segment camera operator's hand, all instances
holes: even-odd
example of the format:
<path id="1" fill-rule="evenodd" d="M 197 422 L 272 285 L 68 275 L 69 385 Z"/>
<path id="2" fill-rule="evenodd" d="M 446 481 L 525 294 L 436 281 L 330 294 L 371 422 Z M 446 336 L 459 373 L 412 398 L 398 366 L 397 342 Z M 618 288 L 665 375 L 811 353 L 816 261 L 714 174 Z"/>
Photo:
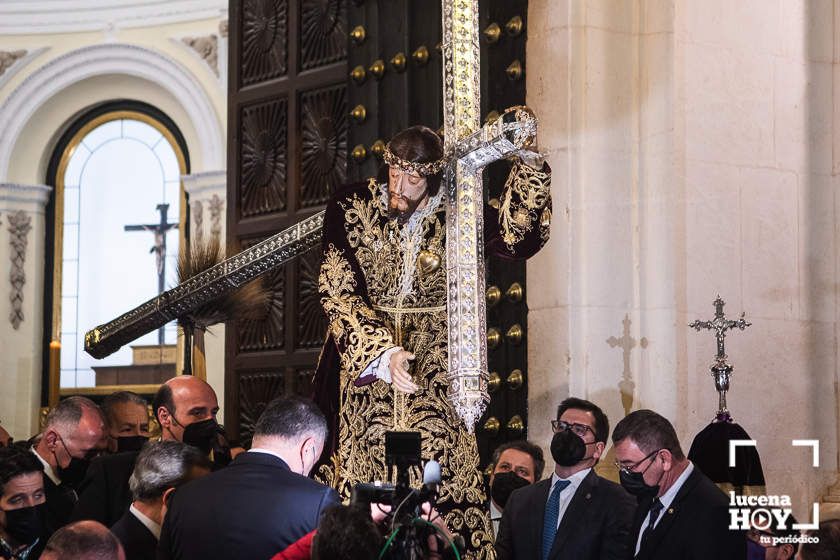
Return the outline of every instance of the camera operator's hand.
<path id="1" fill-rule="evenodd" d="M 387 519 L 392 509 L 391 505 L 375 503 L 371 503 L 371 517 L 375 524 L 380 524 Z"/>
<path id="2" fill-rule="evenodd" d="M 439 512 L 433 508 L 429 502 L 421 504 L 421 514 L 422 518 L 433 524 L 439 531 L 439 534 L 430 536 L 428 540 L 428 549 L 430 554 L 429 558 L 439 558 L 441 553 L 448 547 L 455 537 L 450 531 Z M 444 544 L 443 548 L 439 548 L 438 539 L 442 535 L 447 536 L 443 539 Z"/>
<path id="3" fill-rule="evenodd" d="M 414 359 L 415 355 L 408 351 L 404 350 L 400 350 L 391 354 L 389 367 L 392 379 L 392 383 L 397 390 L 410 394 L 416 392 L 419 388 L 413 381 L 408 369 L 408 361 Z"/>

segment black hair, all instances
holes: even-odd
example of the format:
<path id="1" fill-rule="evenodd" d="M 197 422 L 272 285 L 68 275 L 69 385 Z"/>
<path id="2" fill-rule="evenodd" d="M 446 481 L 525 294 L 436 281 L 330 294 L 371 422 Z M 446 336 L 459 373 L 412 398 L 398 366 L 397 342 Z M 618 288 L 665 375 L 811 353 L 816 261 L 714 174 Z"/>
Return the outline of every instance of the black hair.
<path id="1" fill-rule="evenodd" d="M 272 436 L 293 439 L 298 438 L 306 434 L 315 434 L 322 438 L 326 438 L 327 428 L 326 419 L 316 404 L 311 400 L 296 396 L 283 396 L 271 401 L 259 417 L 254 429 L 254 436 Z"/>
<path id="2" fill-rule="evenodd" d="M 677 461 L 685 458 L 673 425 L 667 419 L 653 411 L 644 409 L 632 412 L 620 421 L 616 426 L 612 436 L 613 443 L 617 444 L 627 438 L 634 442 L 643 453 L 649 454 L 661 449 L 667 449 Z"/>
<path id="3" fill-rule="evenodd" d="M 408 128 L 396 134 L 389 143 L 389 147 L 392 153 L 402 159 L 416 163 L 430 163 L 441 159 L 444 155 L 442 138 L 433 130 L 423 125 L 417 125 Z M 441 184 L 442 172 L 425 176 L 427 184 L 429 195 L 434 197 L 438 192 Z M 388 164 L 383 164 L 378 175 L 379 183 L 388 181 Z"/>
<path id="4" fill-rule="evenodd" d="M 170 415 L 174 417 L 175 411 L 175 404 L 172 390 L 170 386 L 164 383 L 159 388 L 153 399 L 153 404 L 154 416 L 158 423 L 161 423 L 159 416 L 159 409 L 162 407 L 166 408 Z"/>
<path id="5" fill-rule="evenodd" d="M 563 413 L 571 409 L 586 411 L 591 413 L 594 418 L 594 434 L 596 442 L 606 443 L 609 436 L 609 423 L 608 418 L 601 408 L 590 401 L 574 397 L 570 397 L 562 401 L 558 407 L 557 411 L 556 418 L 559 421 Z"/>
<path id="6" fill-rule="evenodd" d="M 43 471 L 43 465 L 29 449 L 25 449 L 17 446 L 0 447 L 0 496 L 4 495 L 6 484 L 12 479 L 18 476 L 30 473 Z"/>
<path id="7" fill-rule="evenodd" d="M 382 538 L 368 511 L 356 507 L 339 505 L 327 509 L 322 517 L 312 542 L 311 555 L 311 560 L 375 560 L 378 556 L 381 546 Z"/>
<path id="8" fill-rule="evenodd" d="M 534 466 L 534 477 L 535 481 L 541 480 L 545 465 L 545 461 L 542 448 L 526 440 L 515 440 L 501 444 L 494 450 L 492 458 L 492 465 L 494 470 L 498 463 L 503 452 L 508 450 L 513 449 L 529 454 L 533 460 Z"/>

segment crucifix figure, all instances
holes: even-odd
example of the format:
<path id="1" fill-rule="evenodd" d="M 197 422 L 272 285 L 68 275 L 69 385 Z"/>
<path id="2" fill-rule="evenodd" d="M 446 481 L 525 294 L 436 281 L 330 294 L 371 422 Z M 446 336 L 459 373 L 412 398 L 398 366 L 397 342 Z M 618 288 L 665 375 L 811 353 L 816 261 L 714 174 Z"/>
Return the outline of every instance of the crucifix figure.
<path id="1" fill-rule="evenodd" d="M 710 371 L 715 380 L 716 388 L 719 394 L 719 400 L 718 419 L 729 419 L 729 414 L 726 403 L 726 393 L 729 389 L 731 377 L 734 367 L 727 362 L 727 356 L 725 352 L 725 339 L 727 331 L 734 329 L 743 330 L 752 324 L 745 320 L 745 313 L 742 312 L 741 317 L 737 320 L 726 319 L 723 308 L 725 304 L 719 294 L 714 302 L 715 310 L 715 318 L 710 321 L 695 320 L 688 326 L 698 331 L 709 330 L 714 332 L 717 346 L 717 353 L 714 361 L 710 367 Z"/>
<path id="2" fill-rule="evenodd" d="M 154 243 L 149 252 L 156 254 L 156 263 L 158 278 L 158 294 L 164 293 L 165 279 L 166 234 L 169 230 L 178 228 L 178 222 L 170 223 L 167 220 L 168 204 L 158 204 L 156 208 L 160 214 L 160 222 L 156 224 L 128 225 L 124 226 L 124 231 L 149 231 L 153 233 L 154 237 Z M 160 345 L 164 345 L 164 328 L 162 325 L 158 330 L 158 340 Z"/>

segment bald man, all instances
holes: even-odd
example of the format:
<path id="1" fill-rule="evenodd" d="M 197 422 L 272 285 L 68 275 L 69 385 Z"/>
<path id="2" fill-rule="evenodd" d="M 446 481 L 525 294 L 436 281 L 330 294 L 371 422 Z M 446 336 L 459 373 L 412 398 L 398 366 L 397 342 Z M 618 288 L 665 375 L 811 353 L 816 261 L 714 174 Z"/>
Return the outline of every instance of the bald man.
<path id="1" fill-rule="evenodd" d="M 105 447 L 105 424 L 103 416 L 98 406 L 85 397 L 75 396 L 61 401 L 47 416 L 45 428 L 38 442 L 30 449 L 44 467 L 44 487 L 46 499 L 45 526 L 50 534 L 68 522 L 91 459 Z"/>
<path id="2" fill-rule="evenodd" d="M 197 447 L 210 456 L 215 469 L 230 463 L 230 452 L 216 419 L 219 408 L 217 396 L 212 387 L 204 381 L 196 377 L 186 375 L 172 378 L 161 386 L 153 400 L 154 413 L 161 427 L 161 440 L 176 440 Z M 129 482 L 139 451 L 133 451 L 100 457 L 92 463 L 88 474 L 81 486 L 79 501 L 72 515 L 72 520 L 91 519 L 110 527 L 119 520 L 128 509 L 132 500 Z"/>
<path id="3" fill-rule="evenodd" d="M 105 527 L 98 522 L 90 521 L 81 521 L 68 525 L 54 534 L 47 543 L 46 548 L 41 556 L 41 560 L 73 560 L 77 559 L 94 560 L 125 560 L 125 553 L 118 539 Z"/>

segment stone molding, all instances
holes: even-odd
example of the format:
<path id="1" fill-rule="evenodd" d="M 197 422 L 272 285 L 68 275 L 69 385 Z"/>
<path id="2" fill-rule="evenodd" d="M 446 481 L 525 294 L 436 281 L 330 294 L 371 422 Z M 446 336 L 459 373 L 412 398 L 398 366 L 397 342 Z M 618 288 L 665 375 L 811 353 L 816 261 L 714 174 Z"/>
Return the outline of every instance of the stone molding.
<path id="1" fill-rule="evenodd" d="M 52 187 L 45 185 L 26 185 L 10 183 L 0 183 L 0 210 L 4 210 L 8 212 L 22 209 L 30 211 L 34 213 L 42 214 L 52 191 Z"/>
<path id="2" fill-rule="evenodd" d="M 28 242 L 28 235 L 32 228 L 32 218 L 25 210 L 18 210 L 7 215 L 8 229 L 10 236 L 10 270 L 9 274 L 10 288 L 9 300 L 11 305 L 9 319 L 14 329 L 18 330 L 24 319 L 23 306 L 23 288 L 26 281 L 25 268 L 26 253 Z"/>
<path id="3" fill-rule="evenodd" d="M 112 0 L 106 4 L 98 0 L 27 0 L 14 2 L 0 2 L 0 35 L 64 33 L 105 30 L 111 28 L 133 28 L 154 26 L 216 18 L 226 14 L 228 4 L 227 0 Z"/>
<path id="4" fill-rule="evenodd" d="M 188 47 L 202 59 L 217 77 L 219 77 L 219 66 L 218 62 L 219 46 L 219 40 L 218 36 L 214 34 L 195 37 L 183 37 L 179 41 Z"/>
<path id="5" fill-rule="evenodd" d="M 139 77 L 156 84 L 173 95 L 187 113 L 201 143 L 197 150 L 202 154 L 203 165 L 211 169 L 222 167 L 225 160 L 224 138 L 219 118 L 206 92 L 194 76 L 178 62 L 160 52 L 134 45 L 114 43 L 84 47 L 55 58 L 31 74 L 8 96 L 0 107 L 0 128 L 4 133 L 0 137 L 0 180 L 7 176 L 12 152 L 22 131 L 31 117 L 43 104 L 69 86 L 90 77 L 107 74 L 128 75 Z"/>

